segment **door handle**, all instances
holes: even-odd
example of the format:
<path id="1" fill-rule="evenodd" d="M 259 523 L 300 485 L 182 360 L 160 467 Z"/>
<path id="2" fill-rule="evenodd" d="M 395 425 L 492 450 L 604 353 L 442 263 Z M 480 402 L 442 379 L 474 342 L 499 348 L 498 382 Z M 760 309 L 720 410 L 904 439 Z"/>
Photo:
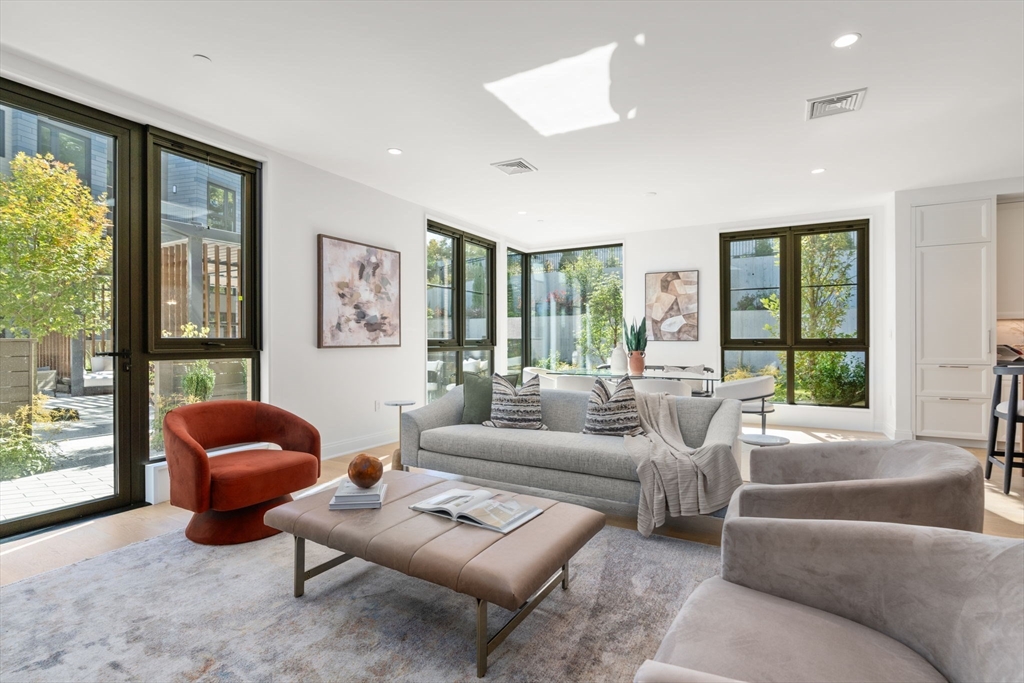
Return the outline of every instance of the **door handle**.
<path id="1" fill-rule="evenodd" d="M 99 356 L 114 357 L 126 359 L 130 358 L 131 354 L 130 350 L 126 349 L 122 349 L 121 351 L 107 352 L 94 353 L 93 356 Z"/>
<path id="2" fill-rule="evenodd" d="M 130 349 L 123 349 L 120 351 L 95 353 L 93 356 L 99 356 L 114 357 L 123 359 L 122 370 L 128 373 L 131 369 L 131 365 L 130 361 L 131 353 Z"/>
<path id="3" fill-rule="evenodd" d="M 970 367 L 967 365 L 940 365 L 937 367 L 944 368 L 949 368 L 966 369 Z"/>

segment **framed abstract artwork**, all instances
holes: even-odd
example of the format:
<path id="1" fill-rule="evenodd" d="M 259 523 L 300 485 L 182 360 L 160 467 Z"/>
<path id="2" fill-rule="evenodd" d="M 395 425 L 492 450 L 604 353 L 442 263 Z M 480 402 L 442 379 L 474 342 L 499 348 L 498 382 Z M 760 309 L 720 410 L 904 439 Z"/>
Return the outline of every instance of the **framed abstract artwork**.
<path id="1" fill-rule="evenodd" d="M 318 238 L 318 348 L 385 347 L 401 345 L 400 265 L 400 252 L 321 234 Z"/>
<path id="2" fill-rule="evenodd" d="M 648 336 L 651 341 L 697 341 L 699 330 L 699 270 L 694 270 L 647 273 L 645 277 L 645 312 Z"/>

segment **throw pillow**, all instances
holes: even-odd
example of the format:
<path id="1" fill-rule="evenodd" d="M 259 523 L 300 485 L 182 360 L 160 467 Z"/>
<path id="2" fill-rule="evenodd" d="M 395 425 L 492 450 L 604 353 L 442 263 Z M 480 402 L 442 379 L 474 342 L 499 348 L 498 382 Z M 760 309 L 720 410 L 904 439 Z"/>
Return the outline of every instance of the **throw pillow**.
<path id="1" fill-rule="evenodd" d="M 545 430 L 548 429 L 542 422 L 540 386 L 540 378 L 536 375 L 526 382 L 519 390 L 501 375 L 495 374 L 492 379 L 492 395 L 490 419 L 482 423 L 486 427 Z"/>
<path id="2" fill-rule="evenodd" d="M 596 380 L 588 402 L 583 433 L 588 434 L 616 436 L 636 436 L 643 433 L 640 421 L 633 384 L 628 377 L 624 377 L 615 388 L 614 392 L 610 392 L 606 384 L 600 379 Z"/>
<path id="3" fill-rule="evenodd" d="M 492 401 L 492 377 L 484 374 L 473 373 L 465 375 L 464 390 L 464 408 L 462 418 L 462 424 L 481 424 L 490 418 Z M 514 385 L 517 380 L 517 375 L 503 376 L 508 382 Z"/>

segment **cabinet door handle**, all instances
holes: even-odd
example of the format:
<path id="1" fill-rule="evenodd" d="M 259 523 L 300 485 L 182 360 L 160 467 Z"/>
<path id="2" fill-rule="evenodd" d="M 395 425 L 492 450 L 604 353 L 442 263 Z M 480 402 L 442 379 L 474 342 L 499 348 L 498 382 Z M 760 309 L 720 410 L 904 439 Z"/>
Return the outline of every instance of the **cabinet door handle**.
<path id="1" fill-rule="evenodd" d="M 970 367 L 967 365 L 940 365 L 937 367 L 942 368 L 952 368 L 963 369 L 967 369 Z"/>
<path id="2" fill-rule="evenodd" d="M 940 397 L 939 400 L 942 401 L 963 401 L 965 402 L 970 400 L 971 399 L 965 398 L 956 398 L 944 397 Z"/>

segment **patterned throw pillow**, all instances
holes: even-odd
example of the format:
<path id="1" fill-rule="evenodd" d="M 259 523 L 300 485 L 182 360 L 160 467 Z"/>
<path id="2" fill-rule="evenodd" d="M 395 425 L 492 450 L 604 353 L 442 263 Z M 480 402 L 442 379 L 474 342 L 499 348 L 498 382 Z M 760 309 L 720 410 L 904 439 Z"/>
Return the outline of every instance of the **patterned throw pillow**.
<path id="1" fill-rule="evenodd" d="M 485 427 L 544 430 L 548 429 L 542 422 L 540 383 L 540 375 L 535 375 L 518 390 L 507 380 L 499 374 L 494 374 L 492 384 L 491 419 L 483 422 Z"/>
<path id="2" fill-rule="evenodd" d="M 619 436 L 636 436 L 643 433 L 639 416 L 634 388 L 630 379 L 626 376 L 617 385 L 614 392 L 610 392 L 605 382 L 600 379 L 596 380 L 589 399 L 583 433 L 588 434 Z"/>

